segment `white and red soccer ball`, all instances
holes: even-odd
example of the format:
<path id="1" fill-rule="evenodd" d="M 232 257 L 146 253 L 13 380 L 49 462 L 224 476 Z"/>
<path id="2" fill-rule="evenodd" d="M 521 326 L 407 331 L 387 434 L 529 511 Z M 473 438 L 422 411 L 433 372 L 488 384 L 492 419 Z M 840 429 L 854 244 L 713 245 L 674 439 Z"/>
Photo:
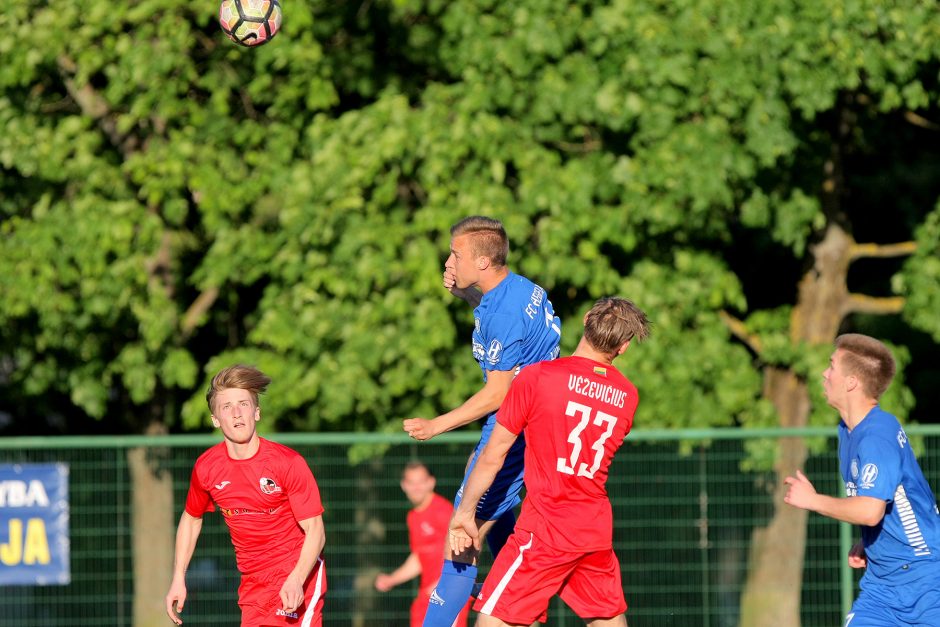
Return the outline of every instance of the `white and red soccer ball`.
<path id="1" fill-rule="evenodd" d="M 268 42 L 274 37 L 280 28 L 282 17 L 282 12 L 279 0 L 222 0 L 219 10 L 219 22 L 222 29 L 231 40 L 243 46 L 258 46 Z"/>

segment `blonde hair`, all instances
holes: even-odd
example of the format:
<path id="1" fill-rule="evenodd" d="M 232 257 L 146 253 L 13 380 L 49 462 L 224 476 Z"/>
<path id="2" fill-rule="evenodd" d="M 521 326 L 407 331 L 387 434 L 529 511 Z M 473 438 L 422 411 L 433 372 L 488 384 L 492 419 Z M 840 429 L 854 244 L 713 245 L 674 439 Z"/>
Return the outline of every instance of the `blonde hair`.
<path id="1" fill-rule="evenodd" d="M 639 341 L 645 340 L 650 334 L 650 323 L 645 313 L 629 300 L 618 297 L 607 297 L 599 299 L 587 314 L 585 320 L 584 337 L 593 348 L 602 353 L 615 356 L 619 348 L 626 342 L 635 338 Z"/>
<path id="2" fill-rule="evenodd" d="M 214 412 L 213 404 L 217 394 L 226 389 L 242 389 L 250 392 L 254 404 L 257 408 L 259 395 L 266 391 L 267 385 L 271 382 L 271 378 L 252 366 L 237 364 L 222 370 L 214 376 L 206 392 L 206 398 L 210 411 Z"/>
<path id="3" fill-rule="evenodd" d="M 877 399 L 887 390 L 896 372 L 896 364 L 893 356 L 887 346 L 878 340 L 866 335 L 849 333 L 838 336 L 835 341 L 835 347 L 843 351 L 841 364 L 845 374 L 855 376 L 860 380 L 863 390 L 867 396 Z"/>
<path id="4" fill-rule="evenodd" d="M 452 226 L 450 231 L 452 237 L 471 235 L 471 250 L 474 257 L 487 256 L 495 266 L 505 266 L 509 255 L 509 244 L 508 237 L 502 223 L 498 220 L 482 216 L 470 216 L 458 222 Z"/>

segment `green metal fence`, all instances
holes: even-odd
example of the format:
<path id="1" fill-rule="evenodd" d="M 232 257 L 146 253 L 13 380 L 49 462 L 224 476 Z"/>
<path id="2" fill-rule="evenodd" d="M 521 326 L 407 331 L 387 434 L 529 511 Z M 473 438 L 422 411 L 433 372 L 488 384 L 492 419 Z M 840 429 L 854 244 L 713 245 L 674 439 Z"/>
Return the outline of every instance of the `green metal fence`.
<path id="1" fill-rule="evenodd" d="M 768 520 L 773 506 L 768 486 L 774 478 L 740 470 L 747 438 L 823 437 L 827 451 L 809 458 L 806 469 L 821 493 L 840 494 L 833 429 L 761 430 L 636 431 L 630 435 L 611 469 L 608 487 L 614 508 L 616 549 L 621 560 L 630 627 L 738 627 L 738 605 L 745 578 L 751 531 Z M 134 598 L 143 594 L 134 584 L 133 483 L 129 466 L 129 451 L 145 449 L 155 465 L 172 476 L 172 528 L 146 529 L 147 535 L 172 533 L 183 506 L 191 467 L 199 453 L 220 440 L 218 435 L 205 436 L 0 438 L 0 463 L 62 462 L 69 465 L 71 584 L 64 586 L 0 586 L 0 626 L 134 626 Z M 395 568 L 408 553 L 405 516 L 409 506 L 398 486 L 401 468 L 410 458 L 422 458 L 438 476 L 438 491 L 452 499 L 477 433 L 457 433 L 419 444 L 397 435 L 361 434 L 286 434 L 269 436 L 300 451 L 307 459 L 319 483 L 326 511 L 328 591 L 324 615 L 326 625 L 408 625 L 408 607 L 415 591 L 414 581 L 382 595 L 373 590 L 374 574 Z M 809 518 L 801 606 L 803 627 L 838 625 L 853 594 L 854 580 L 844 561 L 851 533 L 846 526 L 813 514 Z M 236 598 L 238 576 L 226 527 L 218 515 L 207 515 L 187 580 L 189 596 L 184 614 L 185 625 L 238 625 Z M 930 455 L 940 450 L 940 426 L 907 428 L 931 486 L 940 486 Z M 549 611 L 549 625 L 565 626 L 582 623 L 557 599 Z M 148 594 L 161 605 L 170 579 L 167 571 L 160 589 Z M 360 454 L 368 461 L 350 463 L 350 447 Z M 8 532 L 0 528 L 0 545 Z"/>

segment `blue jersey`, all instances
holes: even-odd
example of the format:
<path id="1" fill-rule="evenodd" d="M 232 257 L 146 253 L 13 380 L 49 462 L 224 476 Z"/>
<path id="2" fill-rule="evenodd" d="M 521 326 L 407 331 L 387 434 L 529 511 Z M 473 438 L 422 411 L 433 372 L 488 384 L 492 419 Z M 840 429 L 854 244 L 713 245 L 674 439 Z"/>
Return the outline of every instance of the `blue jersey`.
<path id="1" fill-rule="evenodd" d="M 473 354 L 482 369 L 485 382 L 488 371 L 497 370 L 501 371 L 514 370 L 544 360 L 554 359 L 558 356 L 561 330 L 561 322 L 554 312 L 545 290 L 526 278 L 510 272 L 498 285 L 483 296 L 479 305 L 474 309 Z"/>
<path id="2" fill-rule="evenodd" d="M 496 287 L 484 294 L 480 303 L 474 310 L 473 353 L 483 372 L 484 382 L 489 371 L 518 371 L 523 367 L 537 362 L 557 358 L 560 348 L 561 321 L 554 312 L 545 290 L 524 277 L 510 272 Z M 508 453 L 503 464 L 492 484 L 478 504 L 477 513 L 482 520 L 494 520 L 520 503 L 519 494 L 523 485 L 524 437 L 520 435 Z M 488 416 L 464 477 L 465 482 L 495 427 L 495 411 Z M 455 507 L 461 502 L 463 490 L 463 483 L 455 498 Z"/>
<path id="3" fill-rule="evenodd" d="M 867 496 L 887 501 L 885 514 L 881 523 L 875 526 L 861 526 L 862 539 L 868 563 L 865 578 L 891 585 L 903 584 L 929 575 L 933 577 L 940 575 L 940 515 L 934 495 L 919 466 L 903 429 L 895 417 L 877 406 L 850 432 L 843 421 L 839 427 L 839 461 L 847 496 Z"/>

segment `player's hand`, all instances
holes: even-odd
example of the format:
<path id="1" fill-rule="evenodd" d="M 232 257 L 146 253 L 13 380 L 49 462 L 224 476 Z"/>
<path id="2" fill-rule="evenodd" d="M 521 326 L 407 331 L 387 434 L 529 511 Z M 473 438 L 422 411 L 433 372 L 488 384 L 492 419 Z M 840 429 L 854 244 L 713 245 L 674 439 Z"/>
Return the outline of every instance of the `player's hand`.
<path id="1" fill-rule="evenodd" d="M 303 582 L 299 582 L 290 576 L 287 577 L 279 593 L 282 606 L 282 610 L 286 613 L 294 613 L 304 603 L 304 595 Z"/>
<path id="2" fill-rule="evenodd" d="M 456 275 L 454 267 L 444 265 L 445 267 L 443 274 L 443 287 L 458 296 L 454 290 L 459 290 L 456 285 Z"/>
<path id="3" fill-rule="evenodd" d="M 867 568 L 867 558 L 864 549 L 864 544 L 860 541 L 855 544 L 850 550 L 848 556 L 848 564 L 852 569 Z"/>
<path id="4" fill-rule="evenodd" d="M 395 584 L 390 575 L 385 573 L 381 573 L 377 575 L 374 585 L 377 591 L 382 592 L 387 592 L 393 588 Z"/>
<path id="5" fill-rule="evenodd" d="M 477 527 L 474 514 L 467 515 L 459 512 L 455 512 L 450 525 L 448 538 L 451 550 L 455 555 L 459 555 L 472 546 L 479 551 L 480 545 L 479 531 Z"/>
<path id="6" fill-rule="evenodd" d="M 412 418 L 403 420 L 403 430 L 409 434 L 413 439 L 421 441 L 430 439 L 438 434 L 434 424 L 435 421 L 422 418 Z"/>
<path id="7" fill-rule="evenodd" d="M 177 625 L 181 625 L 183 622 L 178 613 L 183 611 L 187 593 L 185 585 L 174 580 L 165 598 L 166 611 L 171 620 Z M 175 612 L 173 606 L 175 601 Z"/>
<path id="8" fill-rule="evenodd" d="M 788 504 L 803 509 L 812 509 L 813 502 L 817 493 L 813 485 L 801 471 L 797 469 L 795 477 L 789 475 L 784 481 L 789 487 L 785 496 L 784 501 Z"/>

